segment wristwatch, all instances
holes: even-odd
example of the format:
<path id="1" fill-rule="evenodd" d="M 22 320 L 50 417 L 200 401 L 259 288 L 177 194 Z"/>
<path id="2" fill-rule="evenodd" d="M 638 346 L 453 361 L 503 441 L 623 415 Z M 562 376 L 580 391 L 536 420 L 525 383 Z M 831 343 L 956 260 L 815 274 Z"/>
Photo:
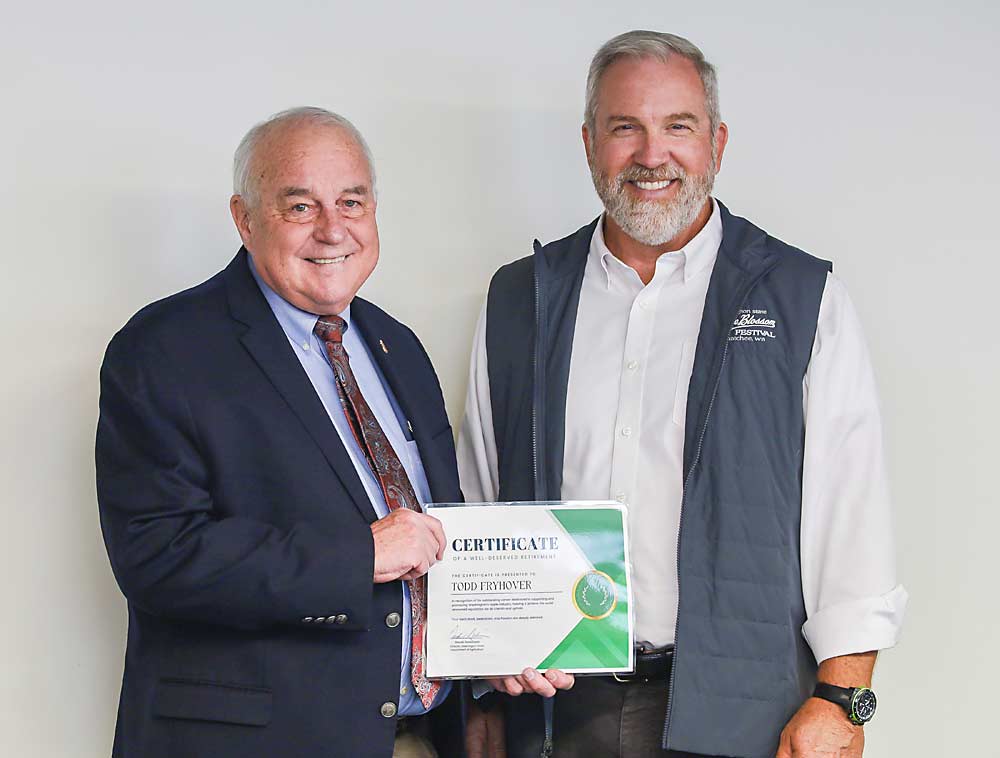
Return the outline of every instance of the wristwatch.
<path id="1" fill-rule="evenodd" d="M 816 686 L 812 696 L 832 702 L 844 708 L 848 718 L 853 724 L 861 726 L 870 721 L 875 714 L 877 703 L 876 696 L 872 689 L 864 687 L 858 688 L 846 688 L 820 682 Z"/>

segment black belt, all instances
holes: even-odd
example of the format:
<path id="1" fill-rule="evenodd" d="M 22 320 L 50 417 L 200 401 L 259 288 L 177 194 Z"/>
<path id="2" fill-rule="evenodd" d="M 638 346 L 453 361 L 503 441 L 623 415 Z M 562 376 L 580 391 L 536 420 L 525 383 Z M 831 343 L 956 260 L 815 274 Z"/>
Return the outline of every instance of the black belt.
<path id="1" fill-rule="evenodd" d="M 622 684 L 641 682 L 663 681 L 669 679 L 672 667 L 674 647 L 670 645 L 660 648 L 654 648 L 638 645 L 635 650 L 634 659 L 635 668 L 633 673 L 625 674 L 613 674 L 614 679 Z"/>

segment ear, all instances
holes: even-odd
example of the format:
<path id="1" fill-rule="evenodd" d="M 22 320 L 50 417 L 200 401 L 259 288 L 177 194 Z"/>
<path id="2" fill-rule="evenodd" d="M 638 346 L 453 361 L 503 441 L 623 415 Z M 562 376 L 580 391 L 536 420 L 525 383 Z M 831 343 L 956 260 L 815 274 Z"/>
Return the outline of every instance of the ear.
<path id="1" fill-rule="evenodd" d="M 232 217 L 242 241 L 247 247 L 251 236 L 251 214 L 242 196 L 238 195 L 233 195 L 230 200 L 230 209 Z"/>
<path id="2" fill-rule="evenodd" d="M 589 132 L 586 123 L 584 123 L 581 128 L 581 133 L 584 145 L 586 156 L 589 164 L 591 160 L 591 145 Z"/>
<path id="3" fill-rule="evenodd" d="M 723 156 L 728 139 L 728 127 L 724 122 L 720 122 L 715 134 L 716 148 L 716 174 L 721 170 Z"/>

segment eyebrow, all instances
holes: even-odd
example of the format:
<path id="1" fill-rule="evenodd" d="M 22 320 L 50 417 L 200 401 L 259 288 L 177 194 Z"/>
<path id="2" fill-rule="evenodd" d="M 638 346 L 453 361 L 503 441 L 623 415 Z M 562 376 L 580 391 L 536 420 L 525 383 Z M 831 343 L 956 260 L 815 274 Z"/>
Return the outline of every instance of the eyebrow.
<path id="1" fill-rule="evenodd" d="M 698 116 L 690 112 L 678 112 L 668 116 L 663 120 L 670 121 L 692 121 L 697 123 L 699 120 Z"/>
<path id="2" fill-rule="evenodd" d="M 678 112 L 670 114 L 663 119 L 665 121 L 691 121 L 696 123 L 700 120 L 694 113 L 685 111 L 686 112 Z M 623 121 L 633 122 L 640 120 L 633 116 L 623 115 L 612 115 L 607 118 L 608 122 Z"/>
<path id="3" fill-rule="evenodd" d="M 291 186 L 285 188 L 280 191 L 280 197 L 300 197 L 298 196 L 308 197 L 313 195 L 312 190 L 307 188 Z M 342 190 L 340 194 L 348 194 L 367 195 L 370 189 L 365 185 L 357 185 Z"/>

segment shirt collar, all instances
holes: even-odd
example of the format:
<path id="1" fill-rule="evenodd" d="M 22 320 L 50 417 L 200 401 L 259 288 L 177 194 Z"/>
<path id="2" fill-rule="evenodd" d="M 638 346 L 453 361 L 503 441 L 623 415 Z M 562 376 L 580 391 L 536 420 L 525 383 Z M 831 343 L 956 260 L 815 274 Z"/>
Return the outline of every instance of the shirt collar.
<path id="1" fill-rule="evenodd" d="M 288 338 L 297 345 L 303 346 L 312 342 L 314 337 L 313 329 L 319 316 L 300 309 L 290 303 L 273 290 L 261 277 L 254 263 L 252 255 L 247 255 L 251 273 L 258 285 L 280 325 Z M 347 322 L 346 332 L 351 326 L 350 303 L 345 310 L 337 314 Z"/>
<path id="2" fill-rule="evenodd" d="M 680 261 L 679 265 L 685 284 L 714 263 L 723 239 L 721 215 L 716 199 L 712 197 L 712 211 L 709 219 L 703 228 L 680 250 L 662 254 L 658 260 L 658 266 L 669 261 Z M 613 275 L 633 270 L 614 255 L 607 246 L 602 233 L 606 214 L 605 212 L 597 225 L 591 241 L 590 255 L 599 261 L 606 278 L 607 285 L 610 289 Z"/>

